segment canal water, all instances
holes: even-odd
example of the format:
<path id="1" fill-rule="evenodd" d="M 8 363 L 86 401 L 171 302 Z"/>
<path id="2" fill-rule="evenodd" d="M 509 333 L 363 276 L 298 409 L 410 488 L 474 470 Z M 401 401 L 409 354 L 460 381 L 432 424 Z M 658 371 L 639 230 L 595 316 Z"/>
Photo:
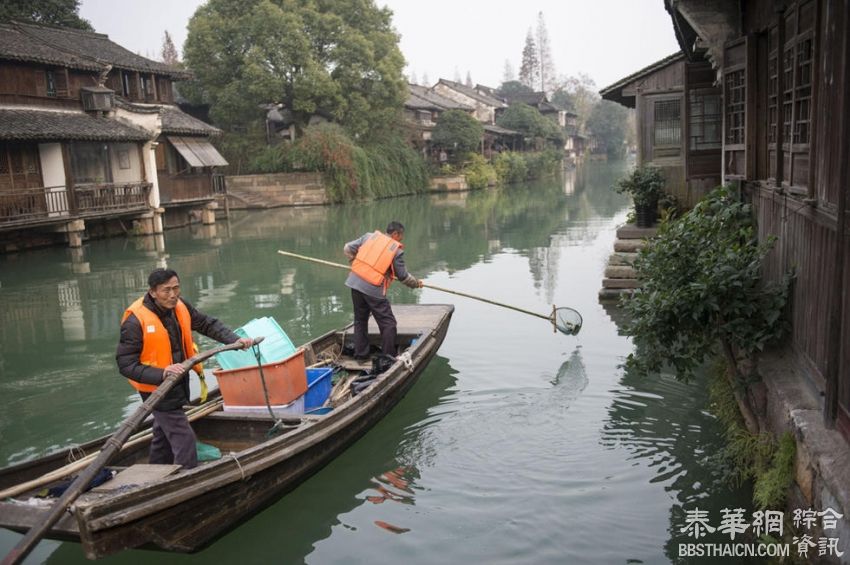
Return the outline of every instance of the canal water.
<path id="1" fill-rule="evenodd" d="M 296 343 L 351 322 L 352 310 L 344 272 L 279 256 L 278 248 L 340 262 L 344 242 L 398 219 L 406 225 L 406 259 L 411 272 L 431 283 L 548 314 L 553 304 L 579 309 L 585 320 L 579 337 L 554 333 L 547 321 L 428 289 L 414 291 L 395 284 L 390 294 L 394 303 L 452 303 L 457 307 L 445 343 L 413 389 L 389 415 L 344 454 L 284 498 L 198 554 L 182 555 L 131 551 L 105 559 L 106 563 L 335 563 L 678 563 L 677 544 L 690 541 L 682 532 L 686 511 L 698 508 L 718 516 L 721 508 L 750 508 L 750 491 L 729 487 L 705 460 L 721 446 L 719 426 L 708 412 L 704 381 L 681 384 L 667 374 L 644 377 L 625 373 L 620 365 L 633 346 L 618 328 L 619 312 L 599 305 L 597 295 L 617 226 L 625 220 L 629 202 L 609 188 L 627 166 L 622 163 L 592 163 L 556 179 L 471 193 L 409 197 L 334 207 L 282 209 L 236 214 L 228 222 L 167 232 L 163 238 L 114 239 L 88 242 L 80 253 L 56 247 L 0 257 L 0 465 L 12 464 L 111 432 L 138 404 L 137 396 L 115 369 L 114 354 L 120 317 L 125 307 L 144 292 L 147 272 L 165 265 L 180 272 L 184 295 L 202 310 L 235 327 L 255 317 L 273 316 Z M 78 545 L 44 541 L 29 562 L 85 563 Z M 5 554 L 19 536 L 0 530 L 0 553 Z"/>

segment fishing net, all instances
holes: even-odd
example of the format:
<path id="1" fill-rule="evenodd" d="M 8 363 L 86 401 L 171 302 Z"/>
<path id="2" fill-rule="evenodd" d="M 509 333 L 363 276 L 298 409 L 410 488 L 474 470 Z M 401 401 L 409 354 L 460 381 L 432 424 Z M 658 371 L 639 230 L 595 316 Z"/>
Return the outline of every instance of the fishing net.
<path id="1" fill-rule="evenodd" d="M 552 316 L 552 322 L 557 330 L 567 335 L 577 335 L 582 327 L 583 319 L 579 312 L 569 307 L 559 307 L 554 310 Z"/>

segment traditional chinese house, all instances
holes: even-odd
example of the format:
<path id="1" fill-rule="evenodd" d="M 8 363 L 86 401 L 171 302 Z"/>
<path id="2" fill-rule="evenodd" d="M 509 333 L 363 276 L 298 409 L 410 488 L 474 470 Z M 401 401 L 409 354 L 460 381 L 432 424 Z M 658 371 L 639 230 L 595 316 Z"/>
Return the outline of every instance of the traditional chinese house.
<path id="1" fill-rule="evenodd" d="M 214 183 L 214 167 L 226 163 L 208 141 L 218 130 L 182 112 L 173 103 L 172 81 L 187 78 L 185 72 L 131 53 L 99 33 L 14 22 L 0 25 L 0 251 L 64 240 L 76 248 L 88 236 L 122 233 L 132 228 L 141 233 L 159 233 L 165 225 L 184 224 L 191 215 L 202 216 L 207 223 L 214 222 L 215 189 L 223 190 L 223 185 Z"/>
<path id="2" fill-rule="evenodd" d="M 641 162 L 657 162 L 670 159 L 667 147 L 681 157 L 680 174 L 669 173 L 672 189 L 691 195 L 689 160 L 694 118 L 689 88 L 690 66 L 699 64 L 700 90 L 711 81 L 719 87 L 722 122 L 719 162 L 713 155 L 713 174 L 722 182 L 732 184 L 755 208 L 760 239 L 777 238 L 764 267 L 764 275 L 772 280 L 793 269 L 796 274 L 789 307 L 791 334 L 781 346 L 760 356 L 761 383 L 755 387 L 754 406 L 760 423 L 773 431 L 791 431 L 797 440 L 796 485 L 792 502 L 797 507 L 842 508 L 838 534 L 843 540 L 850 532 L 850 495 L 846 489 L 850 481 L 850 315 L 848 304 L 850 251 L 847 226 L 847 196 L 850 189 L 850 1 L 846 0 L 664 0 L 682 51 L 604 90 L 605 97 L 638 106 Z M 717 115 L 713 102 L 704 104 L 701 119 Z M 717 144 L 706 123 L 702 129 L 704 140 Z"/>
<path id="3" fill-rule="evenodd" d="M 687 206 L 691 206 L 720 182 L 721 141 L 722 125 L 720 88 L 714 85 L 715 75 L 710 63 L 697 54 L 690 61 L 683 52 L 679 52 L 654 63 L 601 90 L 602 97 L 636 110 L 636 119 L 638 144 L 637 159 L 639 165 L 650 164 L 662 169 L 667 181 L 667 190 Z"/>

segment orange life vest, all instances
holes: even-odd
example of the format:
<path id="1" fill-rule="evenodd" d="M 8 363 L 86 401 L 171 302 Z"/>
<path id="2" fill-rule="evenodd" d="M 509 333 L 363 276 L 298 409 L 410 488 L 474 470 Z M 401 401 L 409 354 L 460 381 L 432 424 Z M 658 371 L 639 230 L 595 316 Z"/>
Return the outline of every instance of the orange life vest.
<path id="1" fill-rule="evenodd" d="M 122 324 L 131 313 L 136 316 L 141 325 L 143 340 L 143 347 L 140 356 L 140 363 L 163 369 L 173 363 L 170 338 L 166 329 L 157 315 L 143 304 L 144 297 L 141 297 L 127 308 L 122 318 Z M 193 347 L 191 324 L 191 317 L 188 309 L 182 301 L 178 300 L 175 312 L 182 336 L 182 345 L 185 359 L 192 357 Z M 129 383 L 140 392 L 152 392 L 156 390 L 157 386 L 128 379 Z"/>
<path id="2" fill-rule="evenodd" d="M 394 271 L 388 278 L 386 275 L 388 270 L 392 271 L 392 263 L 398 250 L 403 249 L 403 245 L 386 234 L 376 230 L 360 247 L 355 258 L 352 263 L 352 272 L 371 284 L 376 285 L 382 285 L 385 295 L 394 277 Z"/>

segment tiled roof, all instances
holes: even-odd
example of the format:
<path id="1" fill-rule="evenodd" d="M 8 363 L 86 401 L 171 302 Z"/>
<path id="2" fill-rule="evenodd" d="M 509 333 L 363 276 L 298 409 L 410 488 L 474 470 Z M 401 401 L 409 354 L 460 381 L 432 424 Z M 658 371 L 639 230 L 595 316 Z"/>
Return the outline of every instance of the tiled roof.
<path id="1" fill-rule="evenodd" d="M 162 133 L 169 134 L 203 135 L 207 136 L 220 134 L 221 130 L 196 118 L 185 113 L 176 106 L 166 105 L 161 107 L 160 113 L 162 121 Z"/>
<path id="2" fill-rule="evenodd" d="M 0 24 L 0 59 L 7 59 L 52 64 L 87 70 L 100 70 L 109 65 L 123 69 L 167 75 L 176 78 L 184 78 L 190 75 L 186 71 L 137 55 L 110 40 L 107 35 L 74 29 L 30 24 L 19 22 Z"/>
<path id="3" fill-rule="evenodd" d="M 2 107 L 0 111 L 0 140 L 36 140 L 40 141 L 57 140 L 131 141 L 145 141 L 150 139 L 150 133 L 123 123 L 117 120 L 88 114 L 84 112 Z"/>
<path id="4" fill-rule="evenodd" d="M 429 88 L 413 84 L 408 85 L 410 93 L 429 103 L 431 103 L 442 109 L 457 109 L 470 111 L 474 108 L 441 95 Z"/>
<path id="5" fill-rule="evenodd" d="M 78 69 L 100 71 L 104 66 L 90 60 L 85 60 L 75 55 L 53 47 L 35 39 L 14 25 L 10 24 L 0 24 L 0 59 L 34 62 L 55 65 L 66 66 Z"/>
<path id="6" fill-rule="evenodd" d="M 496 125 L 482 124 L 485 131 L 501 135 L 523 135 L 522 133 L 517 131 L 505 128 Z"/>
<path id="7" fill-rule="evenodd" d="M 507 107 L 507 104 L 501 100 L 479 92 L 472 88 L 466 86 L 460 83 L 441 78 L 439 82 L 444 84 L 452 89 L 478 101 L 493 107 L 500 108 Z"/>
<path id="8" fill-rule="evenodd" d="M 544 92 L 525 92 L 521 93 L 517 93 L 506 96 L 511 103 L 519 102 L 530 105 L 535 106 L 542 103 L 547 102 L 546 95 Z"/>

